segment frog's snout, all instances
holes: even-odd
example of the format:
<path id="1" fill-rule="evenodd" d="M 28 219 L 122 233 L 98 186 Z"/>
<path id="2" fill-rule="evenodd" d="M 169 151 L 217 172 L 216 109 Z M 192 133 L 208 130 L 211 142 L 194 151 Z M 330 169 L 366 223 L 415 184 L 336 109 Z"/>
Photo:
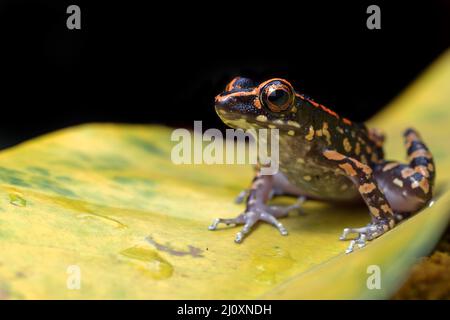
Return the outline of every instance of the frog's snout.
<path id="1" fill-rule="evenodd" d="M 216 96 L 215 99 L 215 105 L 216 107 L 220 104 L 221 100 L 221 94 L 220 94 Z"/>
<path id="2" fill-rule="evenodd" d="M 245 114 L 245 110 L 248 109 L 243 103 L 233 96 L 221 95 L 217 95 L 215 101 L 215 108 L 220 116 L 225 116 L 228 118 L 234 118 L 239 116 Z"/>
<path id="3" fill-rule="evenodd" d="M 233 107 L 236 103 L 236 98 L 232 96 L 222 95 L 224 94 L 220 94 L 215 97 L 215 107 L 217 111 L 223 110 L 221 111 L 226 112 L 232 111 Z"/>
<path id="4" fill-rule="evenodd" d="M 244 94 L 234 93 L 229 94 L 226 92 L 216 96 L 215 101 L 215 106 L 217 110 L 223 110 L 227 112 L 243 114 L 249 114 L 247 113 L 253 114 L 252 109 L 255 109 L 253 103 L 256 97 L 255 95 Z"/>

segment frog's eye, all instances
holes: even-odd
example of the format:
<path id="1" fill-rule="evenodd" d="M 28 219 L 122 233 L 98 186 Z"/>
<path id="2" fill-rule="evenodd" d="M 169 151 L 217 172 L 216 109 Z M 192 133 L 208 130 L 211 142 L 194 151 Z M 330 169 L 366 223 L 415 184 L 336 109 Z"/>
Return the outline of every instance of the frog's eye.
<path id="1" fill-rule="evenodd" d="M 294 97 L 293 90 L 290 84 L 282 80 L 275 80 L 269 82 L 263 86 L 260 92 L 260 98 L 264 105 L 265 105 L 273 112 L 279 112 L 287 110 L 293 103 Z"/>

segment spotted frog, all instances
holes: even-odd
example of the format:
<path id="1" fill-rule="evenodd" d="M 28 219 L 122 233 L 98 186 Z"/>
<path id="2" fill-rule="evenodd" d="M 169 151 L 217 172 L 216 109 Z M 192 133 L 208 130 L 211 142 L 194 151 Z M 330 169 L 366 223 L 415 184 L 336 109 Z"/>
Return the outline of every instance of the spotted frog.
<path id="1" fill-rule="evenodd" d="M 398 222 L 425 207 L 432 199 L 435 171 L 432 155 L 418 133 L 413 129 L 404 130 L 405 146 L 409 163 L 405 164 L 385 160 L 383 149 L 384 135 L 378 129 L 369 129 L 363 124 L 350 121 L 298 91 L 286 80 L 276 78 L 258 84 L 247 78 L 237 77 L 226 86 L 225 91 L 215 98 L 215 110 L 224 123 L 233 128 L 248 129 L 279 129 L 279 172 L 273 175 L 263 175 L 258 168 L 250 188 L 240 195 L 237 200 L 241 203 L 246 197 L 246 211 L 234 218 L 216 218 L 208 229 L 215 230 L 220 223 L 244 226 L 236 235 L 235 242 L 240 243 L 258 221 L 264 221 L 276 227 L 282 235 L 287 235 L 287 230 L 278 219 L 287 216 L 290 211 L 301 208 L 302 203 L 309 199 L 338 202 L 354 202 L 362 199 L 367 206 L 371 221 L 368 225 L 356 228 L 345 228 L 340 238 L 345 241 L 350 234 L 356 234 L 348 247 L 347 253 L 365 245 L 367 240 L 375 239 L 395 227 Z M 272 197 L 280 195 L 296 196 L 298 200 L 293 206 L 276 206 L 267 204 Z"/>

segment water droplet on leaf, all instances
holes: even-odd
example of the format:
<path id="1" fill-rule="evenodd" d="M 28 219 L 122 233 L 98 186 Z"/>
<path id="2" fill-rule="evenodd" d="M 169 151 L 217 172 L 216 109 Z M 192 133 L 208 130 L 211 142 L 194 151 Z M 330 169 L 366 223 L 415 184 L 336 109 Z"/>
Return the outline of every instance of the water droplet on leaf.
<path id="1" fill-rule="evenodd" d="M 17 194 L 9 194 L 10 203 L 16 206 L 21 207 L 26 207 L 27 203 L 27 201 L 23 198 Z"/>
<path id="2" fill-rule="evenodd" d="M 289 253 L 285 251 L 278 247 L 275 248 L 267 250 L 259 253 L 253 257 L 252 262 L 256 269 L 255 278 L 258 282 L 269 284 L 273 284 L 278 282 L 282 277 L 279 276 L 286 272 L 295 264 L 295 260 L 291 257 Z"/>
<path id="3" fill-rule="evenodd" d="M 140 270 L 154 279 L 158 279 L 159 280 L 168 278 L 172 276 L 173 271 L 173 267 L 170 263 L 160 256 L 157 252 L 143 247 L 136 246 L 124 250 L 119 253 L 128 258 L 132 259 L 138 265 Z"/>

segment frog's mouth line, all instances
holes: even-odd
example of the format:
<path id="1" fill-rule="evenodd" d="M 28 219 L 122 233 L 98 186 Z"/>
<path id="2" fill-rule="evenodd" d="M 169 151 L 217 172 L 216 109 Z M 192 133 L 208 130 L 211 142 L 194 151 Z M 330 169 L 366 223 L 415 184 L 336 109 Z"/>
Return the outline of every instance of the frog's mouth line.
<path id="1" fill-rule="evenodd" d="M 255 117 L 246 116 L 239 113 L 236 113 L 224 110 L 224 109 L 216 107 L 216 111 L 219 116 L 224 123 L 232 128 L 237 129 L 277 129 L 288 132 L 290 135 L 294 135 L 301 127 L 297 122 L 289 120 L 285 121 L 279 119 L 271 120 L 263 115 L 259 115 Z"/>
<path id="2" fill-rule="evenodd" d="M 237 129 L 242 129 L 246 130 L 247 129 L 264 128 L 264 126 L 253 119 L 250 118 L 237 113 L 225 112 L 227 111 L 222 110 L 218 110 L 216 109 L 217 112 L 222 121 L 227 125 L 232 128 Z"/>

